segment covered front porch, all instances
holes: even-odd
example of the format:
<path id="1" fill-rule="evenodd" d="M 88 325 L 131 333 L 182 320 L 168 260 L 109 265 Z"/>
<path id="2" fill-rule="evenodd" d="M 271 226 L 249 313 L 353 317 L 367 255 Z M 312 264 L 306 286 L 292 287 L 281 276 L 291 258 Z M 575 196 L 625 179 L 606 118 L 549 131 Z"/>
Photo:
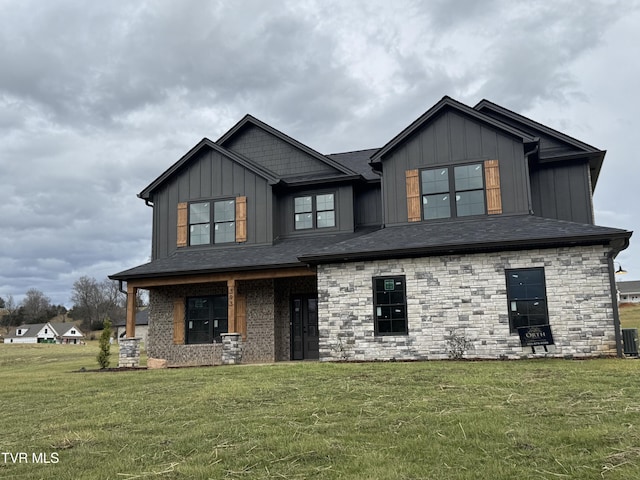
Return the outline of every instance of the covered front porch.
<path id="1" fill-rule="evenodd" d="M 149 290 L 149 326 L 147 352 L 148 358 L 167 366 L 202 365 L 216 365 L 224 363 L 262 363 L 300 359 L 312 359 L 318 357 L 317 316 L 317 289 L 315 268 L 301 266 L 247 271 L 132 279 L 127 282 L 127 307 L 126 338 L 135 338 L 136 295 L 139 289 Z M 228 361 L 230 348 L 234 349 L 234 361 Z"/>

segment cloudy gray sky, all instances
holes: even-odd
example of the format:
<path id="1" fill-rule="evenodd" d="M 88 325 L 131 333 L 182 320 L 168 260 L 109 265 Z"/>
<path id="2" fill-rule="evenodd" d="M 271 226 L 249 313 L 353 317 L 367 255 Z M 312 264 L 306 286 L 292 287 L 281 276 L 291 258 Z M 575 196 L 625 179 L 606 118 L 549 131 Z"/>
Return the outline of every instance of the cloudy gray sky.
<path id="1" fill-rule="evenodd" d="M 472 106 L 484 97 L 608 152 L 595 196 L 596 223 L 637 231 L 630 247 L 617 258 L 629 273 L 624 280 L 640 279 L 640 163 L 637 158 L 640 63 L 640 1 L 630 1 L 389 0 L 319 1 L 158 0 L 150 1 L 0 0 L 0 297 L 21 300 L 29 288 L 41 289 L 53 302 L 69 306 L 72 283 L 84 274 L 102 280 L 108 275 L 142 263 L 150 256 L 151 210 L 135 195 L 204 137 L 215 140 L 248 112 L 324 154 L 381 146 L 446 94 Z"/>

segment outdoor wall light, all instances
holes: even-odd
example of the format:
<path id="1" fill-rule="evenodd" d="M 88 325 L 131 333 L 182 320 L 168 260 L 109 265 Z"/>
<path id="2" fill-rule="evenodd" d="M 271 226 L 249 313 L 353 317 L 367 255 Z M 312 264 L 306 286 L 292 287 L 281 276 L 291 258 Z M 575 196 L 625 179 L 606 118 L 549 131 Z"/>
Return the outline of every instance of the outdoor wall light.
<path id="1" fill-rule="evenodd" d="M 615 274 L 627 274 L 628 272 L 622 268 L 621 264 L 617 262 L 614 263 L 618 263 L 619 267 L 615 272 Z"/>

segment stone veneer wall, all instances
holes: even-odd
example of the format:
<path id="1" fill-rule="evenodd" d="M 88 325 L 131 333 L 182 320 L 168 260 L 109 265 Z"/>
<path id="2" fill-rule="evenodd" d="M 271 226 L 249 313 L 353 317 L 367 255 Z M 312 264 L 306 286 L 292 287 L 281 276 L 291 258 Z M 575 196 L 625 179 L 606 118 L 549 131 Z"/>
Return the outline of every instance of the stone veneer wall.
<path id="1" fill-rule="evenodd" d="M 599 246 L 586 246 L 454 256 L 446 256 L 320 265 L 317 270 L 321 360 L 411 360 L 448 358 L 451 334 L 466 338 L 472 345 L 465 353 L 464 358 L 519 358 L 536 356 L 583 357 L 616 355 L 615 333 L 606 248 Z M 509 330 L 505 269 L 544 267 L 549 319 L 555 343 L 548 354 L 531 354 L 531 348 L 522 348 L 517 334 L 511 334 Z M 399 274 L 406 275 L 408 335 L 374 336 L 372 277 Z"/>
<path id="2" fill-rule="evenodd" d="M 149 326 L 147 353 L 150 358 L 167 359 L 167 366 L 198 365 L 218 365 L 222 363 L 222 343 L 187 345 L 173 345 L 173 303 L 175 298 L 185 298 L 191 296 L 227 294 L 226 283 L 213 283 L 211 284 L 183 285 L 150 289 Z M 238 294 L 246 296 L 247 334 L 246 340 L 242 342 L 242 363 L 254 363 L 271 362 L 275 360 L 274 345 L 274 293 L 273 280 L 261 280 L 257 281 L 238 282 Z"/>

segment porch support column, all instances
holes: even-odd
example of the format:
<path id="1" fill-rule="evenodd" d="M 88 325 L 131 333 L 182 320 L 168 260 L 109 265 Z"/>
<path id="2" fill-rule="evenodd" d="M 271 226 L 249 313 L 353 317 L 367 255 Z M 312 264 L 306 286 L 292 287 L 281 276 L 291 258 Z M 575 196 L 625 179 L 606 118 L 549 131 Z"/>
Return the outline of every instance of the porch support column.
<path id="1" fill-rule="evenodd" d="M 227 280 L 228 300 L 228 333 L 237 333 L 237 321 L 236 294 L 237 286 L 235 277 Z"/>
<path id="2" fill-rule="evenodd" d="M 126 321 L 126 337 L 131 338 L 135 337 L 135 325 L 136 311 L 137 307 L 136 304 L 136 300 L 138 288 L 127 285 L 127 298 Z"/>

